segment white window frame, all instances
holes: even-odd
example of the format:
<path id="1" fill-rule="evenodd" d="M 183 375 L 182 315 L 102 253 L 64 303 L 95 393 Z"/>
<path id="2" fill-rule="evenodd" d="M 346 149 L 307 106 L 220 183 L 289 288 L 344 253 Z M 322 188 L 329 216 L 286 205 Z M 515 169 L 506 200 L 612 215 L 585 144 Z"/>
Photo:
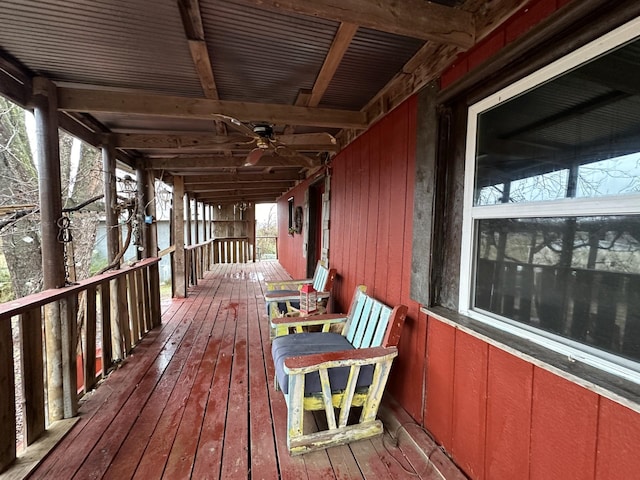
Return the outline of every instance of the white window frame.
<path id="1" fill-rule="evenodd" d="M 538 86 L 620 46 L 640 37 L 640 16 L 607 34 L 471 106 L 468 113 L 467 137 L 465 159 L 464 201 L 461 257 L 459 310 L 462 314 L 486 323 L 567 356 L 571 360 L 580 361 L 640 384 L 640 362 L 635 362 L 587 345 L 478 309 L 473 309 L 473 290 L 475 281 L 474 262 L 477 233 L 475 229 L 476 220 L 506 218 L 586 216 L 640 214 L 640 196 L 636 194 L 593 198 L 567 198 L 558 200 L 511 204 L 507 203 L 484 206 L 474 206 L 477 129 L 478 116 L 483 112 Z"/>

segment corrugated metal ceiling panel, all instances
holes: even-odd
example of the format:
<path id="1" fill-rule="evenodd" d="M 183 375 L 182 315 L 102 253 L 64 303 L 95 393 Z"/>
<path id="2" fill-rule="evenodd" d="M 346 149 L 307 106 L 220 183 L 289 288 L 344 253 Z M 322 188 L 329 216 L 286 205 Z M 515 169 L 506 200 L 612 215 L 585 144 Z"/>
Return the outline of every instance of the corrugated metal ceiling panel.
<path id="1" fill-rule="evenodd" d="M 365 106 L 372 97 L 385 86 L 411 57 L 424 45 L 424 41 L 363 28 L 359 28 L 321 102 L 321 106 L 358 110 Z"/>
<path id="2" fill-rule="evenodd" d="M 300 88 L 311 89 L 325 58 L 338 26 L 337 22 L 290 14 L 278 14 L 229 1 L 216 1 L 200 2 L 204 27 L 220 97 L 224 100 L 238 100 L 267 103 L 294 104 Z"/>
<path id="3" fill-rule="evenodd" d="M 153 92 L 193 96 L 202 96 L 202 90 L 192 62 L 176 2 L 154 2 L 152 6 L 146 0 L 102 0 L 87 2 L 80 0 L 57 1 L 3 0 L 0 10 L 0 44 L 5 51 L 17 58 L 33 71 L 46 75 L 55 80 L 103 85 L 114 87 L 144 89 Z"/>

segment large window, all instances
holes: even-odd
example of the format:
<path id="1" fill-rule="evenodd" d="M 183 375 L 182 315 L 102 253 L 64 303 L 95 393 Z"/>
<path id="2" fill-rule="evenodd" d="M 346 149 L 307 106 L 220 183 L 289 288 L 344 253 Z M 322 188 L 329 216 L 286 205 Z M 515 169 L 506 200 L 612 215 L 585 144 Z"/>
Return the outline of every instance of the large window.
<path id="1" fill-rule="evenodd" d="M 636 20 L 471 107 L 469 111 L 460 311 L 607 368 L 640 373 L 640 87 L 640 19 Z"/>

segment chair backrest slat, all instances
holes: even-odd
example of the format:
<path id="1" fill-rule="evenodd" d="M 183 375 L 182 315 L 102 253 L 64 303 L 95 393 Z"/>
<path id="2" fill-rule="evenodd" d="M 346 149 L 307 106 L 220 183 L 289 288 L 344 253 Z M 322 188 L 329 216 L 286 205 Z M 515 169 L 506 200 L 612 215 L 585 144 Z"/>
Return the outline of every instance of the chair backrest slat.
<path id="1" fill-rule="evenodd" d="M 328 277 L 329 273 L 328 269 L 324 267 L 319 265 L 316 270 L 316 274 L 314 278 L 313 286 L 316 291 L 325 291 Z"/>
<path id="2" fill-rule="evenodd" d="M 383 308 L 383 304 L 375 300 L 370 316 L 369 324 L 371 325 L 367 328 L 361 344 L 358 348 L 368 348 L 374 346 L 373 343 L 374 334 L 381 320 L 380 317 Z"/>
<path id="3" fill-rule="evenodd" d="M 355 332 L 353 341 L 350 343 L 356 348 L 361 348 L 364 336 L 366 332 L 369 328 L 369 324 L 371 319 L 371 311 L 375 303 L 371 297 L 367 297 Z"/>
<path id="4" fill-rule="evenodd" d="M 357 329 L 361 319 L 363 310 L 368 297 L 364 292 L 358 290 L 355 300 L 355 305 L 351 309 L 348 316 L 347 323 L 343 332 L 349 342 L 353 345 L 353 344 Z"/>
<path id="5" fill-rule="evenodd" d="M 373 347 L 377 346 L 381 346 L 388 326 L 392 311 L 393 310 L 389 307 L 383 304 L 380 316 L 380 320 L 378 323 L 371 345 Z"/>

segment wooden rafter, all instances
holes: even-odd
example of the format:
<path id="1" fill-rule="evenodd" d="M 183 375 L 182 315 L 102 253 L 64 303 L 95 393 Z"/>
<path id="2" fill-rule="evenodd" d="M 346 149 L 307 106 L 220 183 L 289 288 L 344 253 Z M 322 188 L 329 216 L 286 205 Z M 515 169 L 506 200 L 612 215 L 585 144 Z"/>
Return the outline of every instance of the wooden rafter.
<path id="1" fill-rule="evenodd" d="M 377 30 L 439 43 L 451 44 L 466 49 L 475 43 L 475 33 L 474 20 L 471 14 L 463 10 L 444 6 L 422 0 L 378 0 L 374 2 L 366 0 L 241 0 L 245 3 L 276 11 L 286 11 L 316 17 L 355 24 Z"/>
<path id="2" fill-rule="evenodd" d="M 259 120 L 277 124 L 289 124 L 325 127 L 350 128 L 366 128 L 366 115 L 361 112 L 334 109 L 314 108 L 283 105 L 192 98 L 173 96 L 155 95 L 144 93 L 121 92 L 98 88 L 89 88 L 85 89 L 64 87 L 58 87 L 58 106 L 60 110 L 70 111 L 149 115 L 182 118 L 195 118 L 212 119 L 213 114 L 222 114 L 234 117 L 243 122 L 249 122 Z"/>
<path id="3" fill-rule="evenodd" d="M 185 183 L 185 185 L 190 191 L 198 193 L 222 191 L 236 189 L 251 189 L 251 191 L 263 189 L 274 190 L 285 190 L 292 187 L 295 183 L 292 181 L 284 181 L 280 182 L 271 182 L 267 183 L 261 182 L 225 182 L 201 184 Z"/>
<path id="4" fill-rule="evenodd" d="M 431 42 L 427 42 L 404 66 L 367 104 L 362 110 L 367 116 L 370 125 L 399 105 L 410 96 L 441 75 L 445 68 L 451 64 L 462 50 L 458 45 L 444 45 Z M 504 0 L 500 2 L 492 2 L 488 3 L 484 0 L 467 0 L 462 7 L 473 15 L 476 27 L 476 42 L 484 39 L 516 11 L 524 6 L 529 0 Z M 344 147 L 357 137 L 361 131 L 350 129 L 344 129 L 338 136 L 339 143 Z"/>
<path id="5" fill-rule="evenodd" d="M 239 157 L 224 155 L 210 155 L 212 156 L 165 158 L 155 158 L 147 159 L 145 163 L 146 168 L 150 169 L 176 171 L 194 169 L 218 168 L 222 167 L 227 168 L 236 168 L 244 166 L 245 162 L 245 156 Z M 257 166 L 264 167 L 291 166 L 303 165 L 299 157 L 275 156 L 264 155 L 260 159 Z M 321 160 L 313 158 L 314 166 L 321 166 Z"/>
<path id="6" fill-rule="evenodd" d="M 254 139 L 240 135 L 230 136 L 223 136 L 211 134 L 113 134 L 114 143 L 117 148 L 138 149 L 198 149 L 227 150 L 231 149 L 235 150 L 250 149 L 255 147 Z M 289 147 L 299 151 L 337 151 L 337 144 L 332 141 L 330 136 L 323 133 L 308 133 L 310 134 L 286 135 L 278 135 L 278 140 Z"/>
<path id="7" fill-rule="evenodd" d="M 358 28 L 358 25 L 350 23 L 342 22 L 338 29 L 331 46 L 312 89 L 310 97 L 306 106 L 314 107 L 318 106 L 336 71 Z"/>
<path id="8" fill-rule="evenodd" d="M 232 204 L 244 201 L 258 203 L 268 203 L 273 202 L 285 192 L 273 192 L 269 194 L 260 194 L 254 195 L 250 193 L 243 195 L 231 196 L 227 195 L 209 196 L 196 196 L 197 201 L 209 204 Z"/>
<path id="9" fill-rule="evenodd" d="M 178 0 L 178 3 L 186 36 L 189 44 L 189 48 L 205 97 L 212 99 L 219 99 L 213 71 L 207 45 L 205 40 L 204 31 L 198 0 Z"/>
<path id="10" fill-rule="evenodd" d="M 209 184 L 213 184 L 217 182 L 223 183 L 230 182 L 258 182 L 262 183 L 269 182 L 277 182 L 288 181 L 293 182 L 301 180 L 305 177 L 294 171 L 283 171 L 285 172 L 261 173 L 244 173 L 207 175 L 193 176 L 185 176 L 184 181 L 185 185 Z"/>

